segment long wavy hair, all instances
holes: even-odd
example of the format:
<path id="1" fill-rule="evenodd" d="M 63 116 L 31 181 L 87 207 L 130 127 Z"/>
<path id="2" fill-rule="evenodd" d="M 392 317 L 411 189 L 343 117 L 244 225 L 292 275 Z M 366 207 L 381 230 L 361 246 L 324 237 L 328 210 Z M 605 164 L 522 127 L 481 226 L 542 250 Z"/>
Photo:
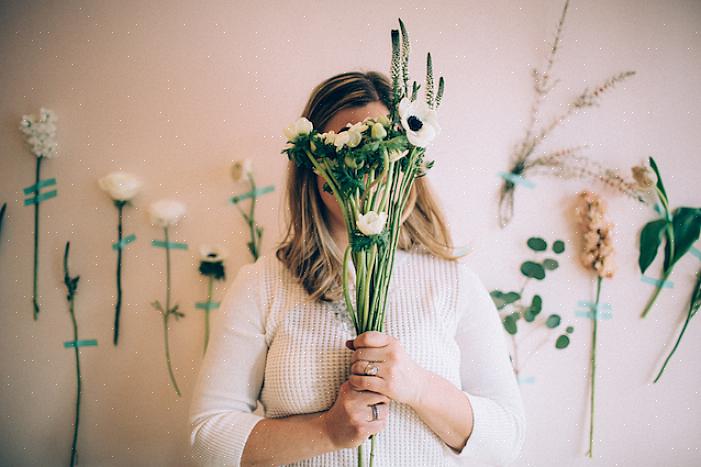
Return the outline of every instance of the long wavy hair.
<path id="1" fill-rule="evenodd" d="M 275 255 L 300 282 L 309 294 L 311 300 L 334 301 L 342 298 L 342 253 L 334 241 L 327 224 L 329 214 L 318 191 L 316 175 L 312 170 L 297 167 L 294 161 L 288 161 L 285 201 L 288 205 L 286 234 L 276 248 Z M 322 131 L 336 113 L 346 108 L 361 107 L 373 102 L 380 102 L 390 109 L 391 102 L 391 83 L 383 73 L 371 72 L 349 72 L 336 75 L 317 85 L 311 93 L 302 115 L 312 122 L 314 127 Z M 462 257 L 453 255 L 454 245 L 441 208 L 433 193 L 426 176 L 415 179 L 401 219 L 402 225 L 397 245 L 398 249 L 434 255 L 449 260 L 456 260 Z"/>

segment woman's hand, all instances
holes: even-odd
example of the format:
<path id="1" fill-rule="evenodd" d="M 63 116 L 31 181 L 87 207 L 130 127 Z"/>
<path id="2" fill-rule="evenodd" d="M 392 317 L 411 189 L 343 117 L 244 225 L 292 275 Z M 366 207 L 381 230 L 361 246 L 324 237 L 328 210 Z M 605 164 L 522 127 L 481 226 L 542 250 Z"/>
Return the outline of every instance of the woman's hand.
<path id="1" fill-rule="evenodd" d="M 328 437 L 336 448 L 354 448 L 360 445 L 371 435 L 378 433 L 386 428 L 389 414 L 388 405 L 390 401 L 386 396 L 374 392 L 362 390 L 354 390 L 348 380 L 340 386 L 338 395 L 334 405 L 322 415 L 324 429 Z M 370 406 L 377 403 L 378 420 L 372 421 L 373 410 Z"/>
<path id="2" fill-rule="evenodd" d="M 397 339 L 384 333 L 373 331 L 368 331 L 347 342 L 346 345 L 354 351 L 351 362 L 351 374 L 348 381 L 355 390 L 367 390 L 383 394 L 393 400 L 401 403 L 405 403 L 413 407 L 418 404 L 427 378 L 426 371 L 414 362 L 404 350 Z M 365 373 L 372 365 L 377 366 L 378 370 L 376 375 L 370 377 Z"/>

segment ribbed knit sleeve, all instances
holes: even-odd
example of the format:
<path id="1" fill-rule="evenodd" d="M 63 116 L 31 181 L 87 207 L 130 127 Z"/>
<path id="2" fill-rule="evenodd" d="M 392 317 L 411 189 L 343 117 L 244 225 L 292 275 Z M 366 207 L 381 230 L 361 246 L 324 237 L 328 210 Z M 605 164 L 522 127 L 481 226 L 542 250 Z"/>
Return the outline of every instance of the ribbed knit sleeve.
<path id="1" fill-rule="evenodd" d="M 465 446 L 459 454 L 451 448 L 447 448 L 457 465 L 472 465 L 475 460 L 492 465 L 507 465 L 518 457 L 525 440 L 526 424 L 524 406 L 516 378 L 511 365 L 502 324 L 496 308 L 480 278 L 465 264 L 459 263 L 459 295 L 460 319 L 455 338 L 461 350 L 460 376 L 463 390 L 468 397 L 473 413 L 474 426 Z"/>
<path id="2" fill-rule="evenodd" d="M 228 287 L 219 309 L 211 313 L 211 333 L 208 348 L 195 387 L 190 407 L 191 434 L 190 439 L 193 458 L 199 466 L 239 466 L 246 441 L 253 428 L 263 417 L 253 413 L 263 381 L 267 351 L 264 330 L 265 319 L 261 305 L 261 287 L 262 277 L 258 277 L 261 263 L 244 265 Z"/>

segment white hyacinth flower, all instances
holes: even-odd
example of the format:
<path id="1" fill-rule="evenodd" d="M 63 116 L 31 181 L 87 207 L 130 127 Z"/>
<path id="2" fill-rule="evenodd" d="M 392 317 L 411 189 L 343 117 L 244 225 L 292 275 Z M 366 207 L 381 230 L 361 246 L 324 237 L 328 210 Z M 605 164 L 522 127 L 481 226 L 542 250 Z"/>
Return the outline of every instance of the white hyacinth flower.
<path id="1" fill-rule="evenodd" d="M 141 180 L 135 176 L 129 173 L 119 171 L 115 172 L 112 172 L 98 180 L 98 184 L 101 189 L 108 193 L 113 200 L 120 201 L 129 201 L 137 195 L 142 186 Z"/>
<path id="2" fill-rule="evenodd" d="M 415 146 L 424 148 L 428 146 L 440 132 L 440 127 L 437 121 L 435 112 L 422 100 L 411 101 L 405 97 L 400 101 L 398 110 L 399 112 L 401 123 L 406 132 L 409 142 Z"/>
<path id="3" fill-rule="evenodd" d="M 305 135 L 310 134 L 313 128 L 313 124 L 303 116 L 296 121 L 288 126 L 284 131 L 285 135 L 288 139 L 288 141 L 293 141 L 297 136 L 301 135 Z"/>
<path id="4" fill-rule="evenodd" d="M 200 256 L 202 261 L 209 262 L 220 262 L 226 259 L 228 255 L 228 251 L 221 245 L 218 244 L 214 245 L 206 244 L 200 245 Z"/>
<path id="5" fill-rule="evenodd" d="M 249 158 L 244 158 L 246 159 L 236 161 L 232 163 L 230 174 L 234 182 L 238 182 L 252 174 L 252 160 Z"/>
<path id="6" fill-rule="evenodd" d="M 184 204 L 178 201 L 169 199 L 164 199 L 152 203 L 149 208 L 149 213 L 152 224 L 161 227 L 169 227 L 177 224 L 185 214 L 186 208 Z"/>
<path id="7" fill-rule="evenodd" d="M 357 227 L 363 234 L 368 236 L 373 235 L 377 235 L 383 231 L 387 218 L 387 214 L 383 212 L 378 213 L 374 211 L 369 211 L 364 214 L 360 214 L 357 220 Z"/>
<path id="8" fill-rule="evenodd" d="M 58 119 L 53 111 L 42 107 L 40 111 L 39 117 L 32 115 L 23 115 L 19 128 L 25 135 L 26 141 L 31 148 L 31 152 L 37 157 L 44 157 L 48 159 L 54 158 L 58 156 L 57 148 L 58 144 L 56 140 L 56 123 Z"/>

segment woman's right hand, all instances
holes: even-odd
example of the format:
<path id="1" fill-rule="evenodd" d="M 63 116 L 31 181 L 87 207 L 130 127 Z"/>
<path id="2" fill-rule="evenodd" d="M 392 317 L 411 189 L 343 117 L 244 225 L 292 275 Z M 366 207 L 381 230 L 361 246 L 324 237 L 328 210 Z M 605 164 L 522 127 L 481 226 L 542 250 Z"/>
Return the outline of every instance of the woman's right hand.
<path id="1" fill-rule="evenodd" d="M 389 398 L 381 394 L 370 391 L 357 391 L 351 387 L 349 381 L 345 381 L 340 387 L 337 398 L 333 406 L 322 415 L 324 421 L 323 425 L 327 435 L 331 441 L 338 449 L 345 448 L 354 448 L 360 445 L 371 435 L 378 433 L 386 428 L 389 411 Z M 378 404 L 378 420 L 371 421 L 372 415 L 371 404 Z"/>

